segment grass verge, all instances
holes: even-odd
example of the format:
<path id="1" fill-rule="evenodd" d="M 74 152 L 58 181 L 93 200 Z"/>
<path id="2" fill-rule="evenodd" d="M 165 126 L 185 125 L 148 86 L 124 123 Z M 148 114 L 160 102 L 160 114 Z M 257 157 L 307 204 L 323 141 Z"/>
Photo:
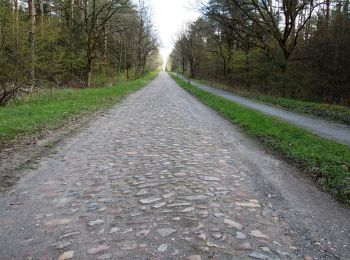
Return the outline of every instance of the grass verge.
<path id="1" fill-rule="evenodd" d="M 279 152 L 291 162 L 315 178 L 322 188 L 328 191 L 341 201 L 350 205 L 350 149 L 346 146 L 317 136 L 303 129 L 294 126 L 271 116 L 265 115 L 255 110 L 247 108 L 224 98 L 217 96 L 193 86 L 173 75 L 170 76 L 183 88 L 196 97 L 201 101 L 218 112 L 232 122 L 240 125 L 247 133 L 263 142 L 267 147 Z"/>
<path id="2" fill-rule="evenodd" d="M 141 78 L 134 80 L 122 82 L 114 86 L 108 87 L 80 89 L 64 89 L 41 93 L 36 93 L 28 97 L 24 100 L 19 101 L 0 108 L 0 147 L 15 141 L 18 137 L 29 136 L 40 133 L 44 130 L 54 129 L 63 124 L 68 119 L 74 116 L 77 116 L 83 113 L 92 112 L 102 108 L 110 107 L 118 101 L 119 101 L 129 94 L 140 89 L 152 80 L 159 72 L 152 72 Z"/>
<path id="3" fill-rule="evenodd" d="M 222 89 L 226 91 L 232 92 L 242 96 L 256 100 L 263 103 L 272 105 L 283 108 L 287 110 L 310 115 L 320 118 L 333 121 L 344 124 L 350 125 L 350 108 L 344 106 L 312 102 L 280 97 L 260 95 L 256 93 L 252 93 L 233 88 L 220 83 L 213 82 L 212 86 L 216 88 Z M 196 82 L 210 86 L 210 82 L 205 80 L 195 80 Z"/>
<path id="4" fill-rule="evenodd" d="M 261 102 L 278 106 L 288 110 L 297 112 L 311 115 L 329 120 L 330 120 L 345 124 L 350 125 L 350 109 L 344 106 L 325 104 L 321 103 L 309 102 L 292 99 L 279 97 L 267 96 L 257 96 L 255 99 Z"/>

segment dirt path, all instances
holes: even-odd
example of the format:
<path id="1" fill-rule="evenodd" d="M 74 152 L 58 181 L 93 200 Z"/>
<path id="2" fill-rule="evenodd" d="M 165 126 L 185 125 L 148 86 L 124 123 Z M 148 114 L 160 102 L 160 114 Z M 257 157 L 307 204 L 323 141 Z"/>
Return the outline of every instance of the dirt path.
<path id="1" fill-rule="evenodd" d="M 266 105 L 234 94 L 227 91 L 211 87 L 197 82 L 191 81 L 191 84 L 216 95 L 221 96 L 228 99 L 243 105 L 260 111 L 266 114 L 274 116 L 293 124 L 306 129 L 318 135 L 338 142 L 346 145 L 350 146 L 350 127 L 344 124 L 337 123 L 324 120 L 300 114 L 292 112 L 279 108 L 272 106 Z M 183 79 L 188 80 L 183 77 Z"/>
<path id="2" fill-rule="evenodd" d="M 41 159 L 35 169 L 25 170 L 20 181 L 0 199 L 0 259 L 125 259 L 261 259 L 303 259 L 306 255 L 318 259 L 346 259 L 350 257 L 349 249 L 350 211 L 332 202 L 327 194 L 322 193 L 298 175 L 295 169 L 263 151 L 258 145 L 244 136 L 240 131 L 178 87 L 165 73 L 161 73 L 151 84 L 128 98 L 75 136 L 67 139 L 56 147 L 57 152 Z"/>

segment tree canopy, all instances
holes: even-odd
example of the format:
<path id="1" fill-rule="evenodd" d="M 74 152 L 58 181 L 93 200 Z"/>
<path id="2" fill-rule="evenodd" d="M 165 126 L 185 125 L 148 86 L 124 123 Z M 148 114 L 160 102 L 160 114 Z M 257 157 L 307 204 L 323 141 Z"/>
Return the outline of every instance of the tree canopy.
<path id="1" fill-rule="evenodd" d="M 159 66 L 160 59 L 158 50 L 159 46 L 158 35 L 151 21 L 150 10 L 141 0 L 137 6 L 129 0 L 31 0 L 27 2 L 16 0 L 2 0 L 0 6 L 0 104 L 5 104 L 17 91 L 30 91 L 34 88 L 57 87 L 67 86 L 74 87 L 95 86 L 106 83 L 109 79 L 113 79 L 125 74 L 129 77 L 137 77 L 149 70 Z"/>
<path id="2" fill-rule="evenodd" d="M 199 2 L 199 10 L 202 15 L 197 21 L 190 23 L 187 27 L 178 37 L 172 53 L 171 66 L 173 70 L 179 69 L 193 77 L 208 79 L 227 84 L 246 91 L 323 101 L 331 103 L 350 104 L 350 58 L 350 29 L 349 0 L 328 0 L 324 1 L 312 0 L 211 0 L 207 2 Z"/>

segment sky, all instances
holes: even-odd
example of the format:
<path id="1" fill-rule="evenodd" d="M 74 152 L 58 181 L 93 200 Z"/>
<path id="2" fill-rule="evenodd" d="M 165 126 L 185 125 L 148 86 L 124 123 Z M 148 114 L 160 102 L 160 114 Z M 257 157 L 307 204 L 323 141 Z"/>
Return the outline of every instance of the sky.
<path id="1" fill-rule="evenodd" d="M 195 10 L 195 0 L 149 0 L 145 2 L 148 2 L 152 12 L 153 16 L 153 21 L 156 28 L 159 34 L 162 45 L 160 50 L 165 64 L 165 61 L 166 58 L 170 53 L 173 47 L 177 34 L 182 31 L 184 27 L 187 22 L 196 20 L 200 16 Z"/>

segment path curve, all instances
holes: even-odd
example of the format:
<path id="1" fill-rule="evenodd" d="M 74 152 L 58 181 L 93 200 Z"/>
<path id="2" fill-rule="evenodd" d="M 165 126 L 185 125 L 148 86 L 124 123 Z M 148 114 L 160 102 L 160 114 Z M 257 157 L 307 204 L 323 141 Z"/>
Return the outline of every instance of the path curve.
<path id="1" fill-rule="evenodd" d="M 254 259 L 301 259 L 306 255 L 326 259 L 349 258 L 349 210 L 333 202 L 328 195 L 317 190 L 313 185 L 302 179 L 294 168 L 266 153 L 255 142 L 248 139 L 239 130 L 177 86 L 166 73 L 161 73 L 153 82 L 138 92 L 133 94 L 73 137 L 69 138 L 56 147 L 57 152 L 40 159 L 35 169 L 24 170 L 22 179 L 10 191 L 0 198 L 0 259 L 113 259 Z"/>
<path id="2" fill-rule="evenodd" d="M 277 107 L 271 106 L 245 98 L 224 90 L 212 87 L 193 81 L 191 81 L 191 84 L 209 92 L 216 95 L 221 96 L 230 100 L 236 102 L 245 106 L 276 117 L 308 130 L 318 135 L 338 142 L 346 145 L 350 147 L 350 126 L 343 124 L 328 121 L 304 115 L 285 110 Z M 182 79 L 187 80 L 183 75 L 179 75 Z"/>

